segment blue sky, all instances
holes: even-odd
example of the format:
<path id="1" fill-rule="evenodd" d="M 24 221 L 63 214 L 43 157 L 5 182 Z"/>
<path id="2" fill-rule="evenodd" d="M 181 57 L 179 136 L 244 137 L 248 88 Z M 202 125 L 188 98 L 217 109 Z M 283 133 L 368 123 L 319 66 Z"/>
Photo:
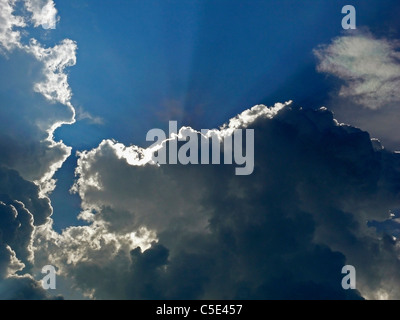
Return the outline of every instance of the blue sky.
<path id="1" fill-rule="evenodd" d="M 58 134 L 67 142 L 78 141 L 84 146 L 95 146 L 105 134 L 127 144 L 143 142 L 143 132 L 168 120 L 159 115 L 164 107 L 167 114 L 169 109 L 179 109 L 179 114 L 186 124 L 197 127 L 217 126 L 246 107 L 259 103 L 271 104 L 278 100 L 293 99 L 300 100 L 316 94 L 315 85 L 322 77 L 309 84 L 289 84 L 297 75 L 315 70 L 315 60 L 311 51 L 319 44 L 326 43 L 343 32 L 341 25 L 341 8 L 346 1 L 319 2 L 315 1 L 218 1 L 118 1 L 111 3 L 107 1 L 73 1 L 63 2 L 58 5 L 62 19 L 55 33 L 75 40 L 78 44 L 78 63 L 70 73 L 70 83 L 74 90 L 74 102 L 93 114 L 107 120 L 102 128 L 86 128 L 87 134 L 76 139 L 80 129 L 63 127 Z M 363 1 L 357 8 L 359 25 L 383 32 L 385 24 L 392 25 L 398 21 L 393 11 L 386 11 L 385 1 Z M 311 102 L 316 108 L 323 100 L 321 96 L 319 101 Z M 131 122 L 140 117 L 140 124 Z M 276 93 L 284 90 L 285 94 Z"/>
<path id="2" fill-rule="evenodd" d="M 67 1 L 59 4 L 61 19 L 56 32 L 78 42 L 77 66 L 70 73 L 70 84 L 74 91 L 74 102 L 92 114 L 106 120 L 101 128 L 85 127 L 86 135 L 81 135 L 79 123 L 73 128 L 63 127 L 57 133 L 65 142 L 78 148 L 97 145 L 106 135 L 126 144 L 144 142 L 143 132 L 158 125 L 164 125 L 169 119 L 164 116 L 174 111 L 171 117 L 184 119 L 186 124 L 200 128 L 220 125 L 227 118 L 239 113 L 243 108 L 259 103 L 273 104 L 278 99 L 302 99 L 315 93 L 310 85 L 290 85 L 290 81 L 308 67 L 308 71 L 315 69 L 315 60 L 311 52 L 318 44 L 325 43 L 342 32 L 341 23 L 341 1 L 322 3 L 314 1 L 254 1 L 248 2 L 236 1 L 118 1 L 111 3 L 107 1 Z M 363 14 L 363 6 L 359 6 L 359 23 L 369 25 L 372 19 Z M 364 6 L 370 8 L 379 6 L 377 1 L 370 1 Z M 275 94 L 284 88 L 285 94 Z M 319 101 L 314 103 L 313 107 L 319 106 Z M 133 122 L 140 117 L 140 123 Z"/>
<path id="3" fill-rule="evenodd" d="M 85 119 L 71 126 L 65 126 L 57 130 L 56 138 L 61 139 L 75 150 L 90 149 L 96 146 L 105 138 L 112 138 L 127 145 L 132 144 L 147 145 L 144 134 L 152 128 L 159 127 L 166 130 L 168 120 L 178 120 L 181 125 L 188 125 L 198 129 L 217 127 L 244 109 L 260 103 L 270 105 L 278 101 L 292 100 L 305 107 L 316 108 L 325 104 L 329 94 L 327 77 L 315 71 L 316 60 L 312 52 L 319 44 L 326 43 L 336 36 L 343 34 L 341 9 L 347 1 L 242 1 L 238 0 L 192 1 L 74 1 L 62 1 L 57 6 L 62 19 L 50 38 L 67 37 L 78 42 L 77 64 L 69 73 L 69 81 L 74 93 L 73 104 L 104 121 L 100 126 Z M 368 0 L 357 5 L 357 23 L 379 33 L 387 32 L 385 26 L 398 23 L 395 11 L 389 9 L 392 2 Z M 72 183 L 74 162 L 71 158 L 57 174 L 62 182 L 52 196 L 54 206 L 59 208 L 60 217 L 55 213 L 56 226 L 65 227 L 71 223 L 69 212 L 77 213 L 77 207 L 71 208 L 65 203 L 70 201 L 67 191 Z"/>

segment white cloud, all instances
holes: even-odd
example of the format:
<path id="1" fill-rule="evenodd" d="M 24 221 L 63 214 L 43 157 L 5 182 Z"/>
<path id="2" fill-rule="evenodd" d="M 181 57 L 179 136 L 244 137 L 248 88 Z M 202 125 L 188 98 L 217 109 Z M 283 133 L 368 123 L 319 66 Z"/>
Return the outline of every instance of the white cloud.
<path id="1" fill-rule="evenodd" d="M 59 18 L 57 16 L 57 10 L 53 1 L 54 0 L 25 0 L 25 4 L 27 9 L 32 13 L 32 20 L 35 27 L 41 26 L 45 29 L 55 29 Z"/>
<path id="2" fill-rule="evenodd" d="M 36 39 L 32 39 L 29 46 L 26 47 L 26 50 L 34 55 L 37 60 L 43 62 L 44 66 L 43 72 L 45 77 L 45 80 L 35 84 L 35 90 L 45 96 L 50 102 L 59 102 L 65 105 L 70 105 L 70 101 L 72 94 L 69 87 L 67 74 L 64 72 L 66 67 L 74 66 L 76 63 L 76 53 L 77 47 L 76 42 L 68 39 L 63 40 L 60 44 L 55 46 L 52 48 L 43 48 Z"/>
<path id="3" fill-rule="evenodd" d="M 21 43 L 21 33 L 30 17 L 15 16 L 14 11 L 17 2 L 12 0 L 0 0 L 0 43 L 6 53 L 16 48 L 33 56 L 41 66 L 41 72 L 32 84 L 34 90 L 42 95 L 53 105 L 54 109 L 60 109 L 49 113 L 44 112 L 45 106 L 34 114 L 32 118 L 26 120 L 25 131 L 28 126 L 33 129 L 36 125 L 36 132 L 32 133 L 30 138 L 35 139 L 35 148 L 30 147 L 31 150 L 40 150 L 37 155 L 26 155 L 26 149 L 20 152 L 24 156 L 20 159 L 13 159 L 12 167 L 20 171 L 25 178 L 37 182 L 41 187 L 43 196 L 53 190 L 56 182 L 51 178 L 69 156 L 72 149 L 61 142 L 54 141 L 53 135 L 55 130 L 62 125 L 75 123 L 75 109 L 71 103 L 72 93 L 68 83 L 68 76 L 65 69 L 76 64 L 76 54 L 77 46 L 74 41 L 66 39 L 56 46 L 48 48 L 43 47 L 36 39 L 31 39 L 28 45 Z M 57 21 L 57 12 L 53 0 L 25 0 L 25 6 L 32 15 L 32 20 L 36 28 L 41 25 L 45 28 L 54 28 Z M 62 112 L 59 104 L 66 106 L 67 110 Z M 35 158 L 27 164 L 26 158 Z M 47 135 L 46 139 L 41 138 L 42 133 Z M 30 107 L 34 111 L 34 102 Z M 26 113 L 31 111 L 25 109 Z"/>
<path id="4" fill-rule="evenodd" d="M 76 64 L 76 43 L 66 38 L 54 47 L 47 48 L 32 38 L 28 44 L 24 40 L 30 36 L 27 27 L 32 22 L 34 27 L 55 28 L 58 17 L 53 1 L 25 0 L 27 1 L 0 0 L 0 48 L 4 65 L 1 93 L 2 97 L 1 108 L 2 125 L 0 129 L 0 147 L 2 151 L 0 157 L 0 209 L 1 213 L 0 238 L 0 297 L 18 299 L 43 299 L 49 296 L 29 274 L 19 276 L 25 272 L 31 272 L 33 259 L 33 232 L 38 226 L 51 224 L 52 209 L 47 194 L 53 190 L 55 185 L 53 175 L 71 153 L 71 149 L 62 142 L 55 142 L 53 136 L 54 130 L 64 124 L 72 124 L 75 120 L 75 110 L 71 102 L 72 93 L 68 83 L 66 68 Z M 19 16 L 15 13 L 17 6 L 25 4 L 28 14 L 22 9 Z"/>
<path id="5" fill-rule="evenodd" d="M 18 0 L 0 0 L 0 44 L 7 52 L 17 47 L 21 47 L 21 28 L 26 27 L 29 20 L 29 18 L 15 15 L 14 12 Z M 57 13 L 53 0 L 25 0 L 25 5 L 28 11 L 32 13 L 32 20 L 35 27 L 41 26 L 46 29 L 54 29 L 58 20 Z"/>
<path id="6" fill-rule="evenodd" d="M 345 85 L 341 89 L 339 94 L 344 97 L 348 97 L 352 99 L 356 102 L 370 109 L 376 109 L 384 107 L 394 102 L 400 103 L 400 92 L 398 89 L 400 86 L 400 42 L 383 38 L 379 39 L 368 33 L 355 33 L 344 36 L 334 39 L 330 45 L 321 46 L 313 52 L 319 60 L 318 71 L 332 74 L 345 81 Z"/>
<path id="7" fill-rule="evenodd" d="M 19 16 L 15 16 L 13 13 L 15 4 L 17 0 L 0 0 L 0 43 L 7 51 L 11 50 L 16 47 L 20 46 L 20 41 L 21 35 L 19 30 L 15 30 L 16 27 L 22 27 L 26 26 L 23 18 Z"/>
<path id="8" fill-rule="evenodd" d="M 256 160 L 254 174 L 244 177 L 235 176 L 233 166 L 207 166 L 155 165 L 150 158 L 151 150 L 105 140 L 95 149 L 79 153 L 75 190 L 82 199 L 81 218 L 89 225 L 68 228 L 59 234 L 52 229 L 50 200 L 43 196 L 54 188 L 55 182 L 52 177 L 71 152 L 70 148 L 53 139 L 54 130 L 61 125 L 75 122 L 75 110 L 71 103 L 71 95 L 66 68 L 76 63 L 76 43 L 67 39 L 52 48 L 44 48 L 36 39 L 25 45 L 20 43 L 20 32 L 15 28 L 22 28 L 29 17 L 15 17 L 12 11 L 15 1 L 0 0 L 0 40 L 4 50 L 18 49 L 30 56 L 39 65 L 40 73 L 29 85 L 55 109 L 68 109 L 65 113 L 49 112 L 50 108 L 44 105 L 15 123 L 12 134 L 27 131 L 31 139 L 25 144 L 13 146 L 10 159 L 2 158 L 1 164 L 18 169 L 26 179 L 37 181 L 41 189 L 19 177 L 16 172 L 0 167 L 0 195 L 7 195 L 0 202 L 0 230 L 3 237 L 0 243 L 0 297 L 45 298 L 45 294 L 29 274 L 22 277 L 11 275 L 22 268 L 36 270 L 46 264 L 55 264 L 69 285 L 94 298 L 274 298 L 357 297 L 353 292 L 343 292 L 340 286 L 341 275 L 339 271 L 346 262 L 357 267 L 357 286 L 366 297 L 385 296 L 398 299 L 400 281 L 398 253 L 398 243 L 390 238 L 378 236 L 364 225 L 367 220 L 387 218 L 388 209 L 399 205 L 399 155 L 373 148 L 368 134 L 352 127 L 338 124 L 327 109 L 311 110 L 296 109 L 290 104 L 277 104 L 271 108 L 260 105 L 244 112 L 212 132 L 220 136 L 229 135 L 237 128 L 254 128 L 256 137 Z M 366 54 L 361 50 L 351 51 L 340 41 L 332 47 L 320 49 L 323 54 L 332 54 L 332 60 L 322 68 L 348 81 L 341 94 L 358 102 L 374 102 L 377 107 L 398 98 L 386 81 L 397 81 L 385 66 L 375 79 L 371 74 L 371 70 L 357 65 L 350 75 L 343 70 L 352 54 L 361 55 L 365 61 L 379 65 L 373 54 Z M 57 19 L 53 1 L 32 1 L 26 1 L 34 26 L 55 27 Z M 398 58 L 395 45 L 381 43 L 386 63 L 394 63 Z M 382 86 L 387 98 L 371 96 L 371 88 Z M 378 51 L 376 44 L 369 46 L 359 39 L 356 46 Z M 1 144 L 3 149 L 10 145 L 9 130 L 5 127 L 8 139 Z M 28 105 L 32 109 L 45 100 Z M 286 285 L 281 289 L 282 279 Z"/>
<path id="9" fill-rule="evenodd" d="M 0 166 L 0 280 L 0 299 L 46 299 L 47 295 L 38 282 L 35 281 L 29 273 L 31 270 L 34 259 L 33 244 L 33 233 L 36 226 L 46 223 L 52 211 L 47 198 L 38 198 L 39 190 L 36 185 L 21 178 L 16 171 L 10 170 Z"/>
<path id="10" fill-rule="evenodd" d="M 318 71 L 334 75 L 344 82 L 338 95 L 333 95 L 327 105 L 329 109 L 334 111 L 338 120 L 367 130 L 372 136 L 382 141 L 385 147 L 397 151 L 400 147 L 400 132 L 397 127 L 400 120 L 400 42 L 396 40 L 377 38 L 366 32 L 356 32 L 334 39 L 331 44 L 321 46 L 314 51 L 319 61 Z"/>

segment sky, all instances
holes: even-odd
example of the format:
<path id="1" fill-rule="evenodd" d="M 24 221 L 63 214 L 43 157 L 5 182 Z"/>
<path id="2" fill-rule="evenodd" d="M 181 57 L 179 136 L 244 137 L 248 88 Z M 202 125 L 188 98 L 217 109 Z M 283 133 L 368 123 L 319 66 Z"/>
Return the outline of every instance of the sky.
<path id="1" fill-rule="evenodd" d="M 0 276 L 0 299 L 400 299 L 399 245 L 400 189 L 400 90 L 400 4 L 397 0 L 331 1 L 307 0 L 115 0 L 0 0 Z M 200 129 L 211 129 L 221 139 L 233 135 L 234 129 L 254 130 L 254 172 L 245 176 L 235 175 L 235 165 L 156 164 L 151 158 L 152 142 L 145 140 L 150 129 L 160 128 L 168 133 L 169 121 L 177 121 L 182 135 L 186 132 L 200 138 Z M 343 265 L 353 265 L 357 271 L 357 289 L 345 290 L 341 287 Z M 53 265 L 57 271 L 57 289 L 42 289 L 42 266 Z M 351 3 L 356 9 L 356 29 L 342 29 L 342 7 Z M 170 150 L 173 138 L 160 144 L 158 152 Z"/>

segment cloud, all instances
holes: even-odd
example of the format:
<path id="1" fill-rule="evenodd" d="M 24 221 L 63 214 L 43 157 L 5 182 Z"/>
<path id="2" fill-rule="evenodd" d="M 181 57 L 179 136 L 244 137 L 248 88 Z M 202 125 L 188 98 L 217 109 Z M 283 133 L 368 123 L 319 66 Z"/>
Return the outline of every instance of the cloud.
<path id="1" fill-rule="evenodd" d="M 371 109 L 378 109 L 394 102 L 400 103 L 400 93 L 398 89 L 400 86 L 400 42 L 383 38 L 379 39 L 368 33 L 351 33 L 351 34 L 334 39 L 330 45 L 323 45 L 313 51 L 319 60 L 317 71 L 331 74 L 345 81 L 345 85 L 340 90 L 339 94 L 344 97 L 348 97 L 352 99 L 357 103 Z"/>
<path id="2" fill-rule="evenodd" d="M 47 196 L 55 187 L 54 173 L 71 153 L 71 148 L 60 142 L 54 141 L 53 134 L 55 129 L 64 124 L 72 124 L 75 120 L 75 111 L 71 101 L 72 94 L 68 82 L 67 68 L 76 64 L 76 43 L 68 39 L 63 40 L 53 47 L 45 47 L 35 39 L 25 42 L 29 35 L 29 28 L 32 22 L 34 27 L 54 28 L 58 18 L 53 1 L 28 0 L 21 2 L 10 0 L 0 0 L 0 49 L 2 54 L 0 58 L 2 73 L 0 80 L 1 105 L 0 112 L 2 123 L 0 130 L 0 211 L 0 299 L 44 299 L 50 297 L 33 277 L 41 267 L 34 263 L 34 254 L 33 240 L 36 227 L 52 225 L 51 215 L 53 210 Z M 19 7 L 19 16 L 16 12 L 18 5 L 25 5 L 26 11 Z"/>
<path id="3" fill-rule="evenodd" d="M 135 299 L 354 299 L 361 298 L 357 291 L 346 291 L 341 288 L 341 268 L 346 264 L 355 265 L 357 272 L 357 290 L 365 298 L 400 297 L 399 287 L 400 279 L 397 241 L 389 236 L 380 236 L 367 226 L 367 220 L 383 221 L 389 217 L 389 208 L 399 207 L 400 155 L 373 146 L 368 133 L 347 125 L 340 125 L 326 108 L 316 110 L 302 109 L 288 102 L 270 108 L 260 105 L 245 111 L 214 132 L 219 135 L 230 135 L 235 128 L 253 128 L 255 132 L 255 168 L 252 175 L 236 177 L 234 165 L 157 165 L 151 161 L 151 150 L 133 146 L 128 147 L 111 140 L 105 140 L 95 149 L 78 154 L 77 181 L 73 189 L 82 197 L 82 216 L 89 226 L 69 228 L 61 234 L 39 231 L 35 240 L 37 263 L 54 263 L 73 288 L 78 288 L 92 298 Z M 140 249 L 127 242 L 129 235 Z"/>
<path id="4" fill-rule="evenodd" d="M 400 94 L 398 89 L 400 85 L 400 41 L 376 37 L 366 31 L 357 31 L 334 39 L 331 44 L 318 47 L 314 52 L 319 62 L 317 70 L 338 77 L 343 83 L 338 95 L 333 94 L 330 101 L 325 105 L 335 113 L 336 118 L 340 121 L 362 128 L 375 137 L 381 140 L 386 147 L 393 150 L 398 150 L 400 143 L 400 134 L 398 128 L 398 124 L 400 120 L 399 110 L 400 106 Z"/>
<path id="5" fill-rule="evenodd" d="M 1 0 L 0 43 L 4 52 L 8 54 L 8 63 L 3 70 L 8 71 L 7 82 L 3 84 L 2 117 L 5 124 L 3 128 L 4 134 L 0 145 L 4 144 L 5 152 L 3 158 L 3 164 L 19 171 L 27 179 L 40 184 L 42 196 L 49 193 L 55 188 L 55 182 L 52 178 L 54 174 L 71 154 L 71 148 L 60 142 L 54 141 L 53 135 L 55 130 L 62 125 L 75 123 L 75 109 L 71 102 L 72 93 L 68 83 L 66 68 L 75 65 L 77 45 L 73 40 L 65 39 L 53 47 L 45 47 L 33 38 L 26 44 L 21 41 L 21 32 L 28 34 L 22 27 L 26 27 L 30 17 L 15 16 L 16 1 Z M 34 26 L 45 25 L 51 29 L 55 26 L 57 12 L 52 1 L 32 0 L 26 0 L 25 6 L 32 15 Z M 48 102 L 44 102 L 40 96 L 41 94 Z M 22 138 L 20 132 L 28 133 Z M 14 29 L 20 26 L 20 30 Z"/>
<path id="6" fill-rule="evenodd" d="M 39 188 L 34 184 L 25 180 L 15 171 L 0 167 L 0 299 L 45 299 L 49 298 L 46 292 L 42 289 L 40 285 L 30 274 L 32 271 L 34 260 L 33 242 L 35 226 L 38 226 L 50 222 L 49 218 L 52 212 L 49 200 L 46 198 L 39 198 Z"/>
<path id="7" fill-rule="evenodd" d="M 52 103 L 59 103 L 68 107 L 71 117 L 64 120 L 60 119 L 55 121 L 48 127 L 43 128 L 49 134 L 45 141 L 49 143 L 49 149 L 58 149 L 65 154 L 64 156 L 50 164 L 46 164 L 49 170 L 36 180 L 41 185 L 43 194 L 51 192 L 54 188 L 55 182 L 52 178 L 54 174 L 62 165 L 66 159 L 70 156 L 71 148 L 66 146 L 61 142 L 54 141 L 53 135 L 55 130 L 62 125 L 67 124 L 73 124 L 75 121 L 75 109 L 71 103 L 72 93 L 68 83 L 68 77 L 65 72 L 65 68 L 76 64 L 76 54 L 77 46 L 75 42 L 65 38 L 60 44 L 50 48 L 43 48 L 35 39 L 31 39 L 29 46 L 25 47 L 25 50 L 33 55 L 38 61 L 43 63 L 42 73 L 45 79 L 34 84 L 34 90 L 43 95 L 46 99 Z"/>
<path id="8" fill-rule="evenodd" d="M 17 16 L 14 13 L 18 0 L 0 0 L 0 44 L 5 49 L 4 53 L 13 49 L 21 47 L 21 29 L 15 29 L 18 28 L 22 28 L 27 26 L 27 21 L 29 21 L 29 17 Z M 55 29 L 58 20 L 57 13 L 54 2 L 51 0 L 24 0 L 25 7 L 32 15 L 31 19 L 33 22 L 35 27 L 41 26 L 46 29 Z"/>
<path id="9" fill-rule="evenodd" d="M 57 10 L 53 1 L 54 0 L 25 0 L 25 4 L 28 11 L 32 12 L 32 20 L 35 27 L 41 26 L 45 29 L 55 29 L 57 23 L 59 19 L 57 16 Z"/>
<path id="10" fill-rule="evenodd" d="M 29 46 L 26 47 L 26 50 L 34 55 L 37 60 L 43 62 L 44 66 L 43 73 L 45 78 L 43 81 L 36 83 L 34 89 L 50 101 L 61 103 L 65 105 L 69 105 L 72 94 L 67 81 L 67 76 L 64 72 L 65 68 L 76 64 L 76 54 L 77 46 L 74 41 L 67 39 L 63 40 L 60 44 L 55 46 L 52 48 L 43 48 L 36 39 L 32 39 Z"/>
<path id="11" fill-rule="evenodd" d="M 36 281 L 29 275 L 23 276 L 14 276 L 0 281 L 0 300 L 49 300 L 47 299 L 55 300 L 60 300 L 63 298 L 60 296 L 54 297 L 50 297 L 44 289 L 42 288 L 40 283 Z"/>
<path id="12" fill-rule="evenodd" d="M 235 176 L 235 165 L 157 165 L 151 158 L 152 149 L 124 145 L 113 140 L 105 140 L 96 148 L 78 153 L 77 181 L 72 189 L 82 198 L 82 211 L 79 218 L 86 222 L 84 226 L 70 227 L 57 234 L 52 227 L 52 206 L 47 196 L 55 187 L 54 173 L 71 153 L 71 148 L 53 139 L 54 129 L 75 122 L 75 109 L 71 102 L 72 92 L 69 86 L 67 68 L 76 64 L 76 42 L 66 39 L 50 48 L 33 39 L 26 44 L 20 36 L 29 36 L 27 26 L 54 28 L 58 18 L 53 1 L 25 0 L 29 15 L 17 16 L 14 11 L 17 1 L 0 0 L 0 44 L 4 55 L 1 60 L 0 92 L 2 96 L 0 115 L 3 119 L 0 137 L 0 299 L 45 299 L 49 297 L 36 280 L 42 266 L 51 264 L 57 267 L 63 293 L 80 292 L 91 298 L 151 299 L 248 298 L 261 299 L 351 299 L 387 297 L 400 298 L 400 284 L 398 241 L 389 235 L 379 235 L 367 226 L 367 221 L 390 219 L 389 210 L 399 206 L 400 172 L 399 154 L 386 151 L 364 131 L 337 122 L 326 108 L 306 110 L 289 103 L 276 105 L 270 108 L 260 105 L 247 110 L 210 133 L 220 138 L 232 135 L 235 129 L 255 129 L 255 171 L 249 176 Z M 363 87 L 373 87 L 377 81 L 395 81 L 384 72 L 371 81 L 370 71 L 357 67 L 354 72 L 361 76 L 343 76 L 346 81 L 342 96 L 359 102 L 372 101 L 383 108 L 383 101 L 396 102 L 395 98 L 384 82 L 385 100 L 375 98 Z M 341 287 L 341 269 L 344 264 L 353 264 L 357 270 L 357 291 L 344 291 Z M 390 54 L 384 62 L 395 63 L 396 44 L 381 47 Z M 323 54 L 331 54 L 336 61 L 338 52 L 324 48 Z M 323 67 L 332 72 L 338 66 L 336 62 Z M 375 58 L 356 50 L 367 62 Z M 200 133 L 185 126 L 180 132 Z M 169 148 L 169 141 L 164 141 L 158 148 Z M 77 116 L 89 118 L 88 114 L 81 112 Z M 377 46 L 364 46 L 375 50 Z"/>
<path id="13" fill-rule="evenodd" d="M 14 7 L 17 0 L 0 0 L 0 43 L 6 50 L 10 50 L 20 45 L 20 41 L 21 35 L 19 31 L 14 29 L 16 27 L 23 27 L 26 25 L 23 18 L 18 16 L 13 15 Z"/>

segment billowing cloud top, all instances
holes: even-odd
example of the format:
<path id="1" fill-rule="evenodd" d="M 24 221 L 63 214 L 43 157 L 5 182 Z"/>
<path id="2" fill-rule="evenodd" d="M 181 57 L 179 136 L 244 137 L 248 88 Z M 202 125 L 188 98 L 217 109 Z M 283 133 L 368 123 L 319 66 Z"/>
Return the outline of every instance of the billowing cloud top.
<path id="1" fill-rule="evenodd" d="M 35 243 L 38 261 L 51 262 L 60 268 L 64 277 L 86 294 L 95 298 L 148 299 L 202 298 L 325 299 L 360 298 L 357 292 L 346 292 L 341 287 L 341 266 L 352 263 L 356 268 L 358 293 L 366 298 L 399 297 L 398 244 L 393 238 L 379 236 L 367 227 L 366 221 L 389 219 L 389 209 L 399 205 L 399 182 L 400 156 L 381 149 L 375 139 L 373 145 L 367 132 L 345 125 L 339 125 L 327 109 L 305 110 L 287 102 L 270 108 L 260 105 L 245 111 L 214 132 L 221 134 L 233 128 L 253 128 L 255 132 L 255 170 L 251 176 L 235 176 L 233 166 L 215 165 L 155 165 L 146 155 L 150 150 L 134 146 L 128 147 L 111 140 L 105 140 L 95 149 L 79 154 L 77 173 L 78 179 L 74 188 L 83 200 L 81 218 L 88 222 L 89 226 L 68 228 L 60 236 L 43 229 Z"/>

